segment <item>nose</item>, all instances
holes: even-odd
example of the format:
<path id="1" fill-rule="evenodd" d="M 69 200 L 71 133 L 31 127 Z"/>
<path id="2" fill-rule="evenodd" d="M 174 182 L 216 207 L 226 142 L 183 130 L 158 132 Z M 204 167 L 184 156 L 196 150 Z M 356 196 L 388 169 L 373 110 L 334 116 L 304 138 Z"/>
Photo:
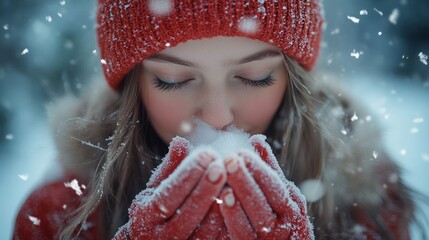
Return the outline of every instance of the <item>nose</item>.
<path id="1" fill-rule="evenodd" d="M 233 123 L 233 118 L 232 103 L 228 98 L 225 93 L 213 92 L 207 94 L 203 101 L 201 106 L 196 115 L 204 122 L 219 130 L 223 130 Z"/>

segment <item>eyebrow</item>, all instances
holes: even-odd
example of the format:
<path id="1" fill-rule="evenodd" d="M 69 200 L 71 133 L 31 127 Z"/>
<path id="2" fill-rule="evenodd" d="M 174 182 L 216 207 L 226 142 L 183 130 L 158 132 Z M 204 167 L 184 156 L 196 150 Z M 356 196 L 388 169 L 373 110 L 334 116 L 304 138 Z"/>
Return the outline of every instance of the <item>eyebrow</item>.
<path id="1" fill-rule="evenodd" d="M 264 59 L 274 57 L 281 56 L 281 54 L 279 50 L 273 49 L 265 49 L 258 52 L 252 54 L 237 61 L 235 60 L 226 62 L 226 66 L 243 64 L 255 61 L 263 60 Z M 165 62 L 172 63 L 189 67 L 195 67 L 198 65 L 183 59 L 166 54 L 158 53 L 151 56 L 146 60 L 149 60 L 159 62 Z"/>

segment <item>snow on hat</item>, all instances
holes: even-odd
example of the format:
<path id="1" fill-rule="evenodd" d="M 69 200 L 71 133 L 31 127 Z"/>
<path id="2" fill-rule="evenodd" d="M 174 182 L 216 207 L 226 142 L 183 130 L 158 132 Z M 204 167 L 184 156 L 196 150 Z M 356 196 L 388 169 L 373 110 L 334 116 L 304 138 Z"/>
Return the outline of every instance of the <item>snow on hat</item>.
<path id="1" fill-rule="evenodd" d="M 173 47 L 188 40 L 214 37 L 219 36 L 243 36 L 269 43 L 278 47 L 287 55 L 297 60 L 299 64 L 307 70 L 311 70 L 315 63 L 319 54 L 322 21 L 320 0 L 178 0 L 99 0 L 98 14 L 97 19 L 98 23 L 97 32 L 103 70 L 107 81 L 113 89 L 118 89 L 125 75 L 136 65 L 146 58 L 169 47 Z"/>

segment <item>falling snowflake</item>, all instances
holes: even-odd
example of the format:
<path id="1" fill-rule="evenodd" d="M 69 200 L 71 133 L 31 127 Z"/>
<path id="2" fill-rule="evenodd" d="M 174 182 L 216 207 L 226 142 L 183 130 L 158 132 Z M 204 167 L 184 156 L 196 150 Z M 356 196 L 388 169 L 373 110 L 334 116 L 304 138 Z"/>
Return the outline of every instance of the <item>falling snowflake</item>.
<path id="1" fill-rule="evenodd" d="M 420 59 L 420 60 L 424 65 L 428 65 L 428 56 L 422 52 L 421 51 L 418 55 Z"/>
<path id="2" fill-rule="evenodd" d="M 24 55 L 28 53 L 29 52 L 28 48 L 25 48 L 21 53 L 21 55 Z"/>
<path id="3" fill-rule="evenodd" d="M 382 32 L 380 30 L 378 33 L 378 36 L 381 36 L 382 34 Z"/>
<path id="4" fill-rule="evenodd" d="M 151 0 L 148 2 L 149 6 L 148 5 L 149 9 L 154 15 L 160 16 L 164 16 L 168 14 L 172 11 L 173 7 L 173 1 L 171 0 Z"/>
<path id="5" fill-rule="evenodd" d="M 360 55 L 363 55 L 363 51 L 361 51 L 357 52 L 354 48 L 352 53 L 350 53 L 350 56 L 355 57 L 357 59 L 359 59 Z"/>
<path id="6" fill-rule="evenodd" d="M 332 32 L 331 30 L 331 35 L 335 35 L 340 33 L 340 29 L 338 28 L 334 29 Z"/>
<path id="7" fill-rule="evenodd" d="M 400 152 L 400 154 L 404 156 L 404 154 L 405 156 L 407 152 L 406 149 L 401 149 Z"/>
<path id="8" fill-rule="evenodd" d="M 367 10 L 363 9 L 364 10 L 360 10 L 360 15 L 368 15 L 368 14 Z"/>
<path id="9" fill-rule="evenodd" d="M 51 22 L 52 22 L 52 17 L 51 16 L 47 16 L 45 17 L 46 21 Z"/>
<path id="10" fill-rule="evenodd" d="M 71 188 L 75 191 L 78 196 L 81 196 L 82 195 L 82 191 L 80 186 L 79 185 L 77 180 L 75 179 L 74 179 L 70 182 L 66 182 L 64 183 L 65 187 L 70 188 Z"/>
<path id="11" fill-rule="evenodd" d="M 13 140 L 14 139 L 14 135 L 12 134 L 7 134 L 5 137 L 6 140 Z"/>
<path id="12" fill-rule="evenodd" d="M 424 122 L 424 119 L 422 117 L 418 117 L 418 118 L 413 119 L 413 123 L 420 123 Z"/>
<path id="13" fill-rule="evenodd" d="M 303 194 L 308 202 L 314 202 L 319 200 L 325 193 L 325 188 L 322 182 L 318 179 L 310 179 L 312 180 L 307 180 L 303 182 L 300 186 L 300 188 Z"/>
<path id="14" fill-rule="evenodd" d="M 347 16 L 348 20 L 349 19 L 354 23 L 359 23 L 360 19 L 357 18 L 352 16 Z"/>
<path id="15" fill-rule="evenodd" d="M 33 216 L 29 216 L 29 219 L 33 224 L 38 226 L 39 224 L 40 226 L 41 220 Z"/>
<path id="16" fill-rule="evenodd" d="M 63 17 L 62 13 L 59 13 L 58 11 L 57 16 L 61 18 Z"/>
<path id="17" fill-rule="evenodd" d="M 180 128 L 181 132 L 185 134 L 189 134 L 192 131 L 193 127 L 191 123 L 187 121 L 185 121 L 181 123 Z"/>
<path id="18" fill-rule="evenodd" d="M 259 26 L 257 19 L 248 17 L 246 18 L 242 18 L 239 23 L 239 25 L 238 27 L 240 31 L 244 33 L 251 34 L 256 33 L 258 29 L 258 24 Z"/>
<path id="19" fill-rule="evenodd" d="M 355 121 L 359 119 L 357 115 L 356 114 L 355 112 L 354 114 L 351 118 L 351 121 Z"/>
<path id="20" fill-rule="evenodd" d="M 19 174 L 18 177 L 24 181 L 27 181 L 29 177 L 27 174 Z"/>
<path id="21" fill-rule="evenodd" d="M 64 0 L 60 0 L 60 5 L 64 6 L 66 3 L 66 1 Z"/>
<path id="22" fill-rule="evenodd" d="M 393 24 L 396 25 L 397 23 L 397 21 L 399 17 L 399 10 L 395 8 L 394 10 L 393 8 L 393 10 L 389 17 L 389 21 Z"/>
<path id="23" fill-rule="evenodd" d="M 375 160 L 376 159 L 378 158 L 378 152 L 374 150 L 372 153 L 372 154 Z"/>
<path id="24" fill-rule="evenodd" d="M 100 61 L 102 65 L 103 63 L 103 65 L 107 64 L 107 63 L 105 59 L 101 59 Z"/>
<path id="25" fill-rule="evenodd" d="M 412 129 L 411 127 L 410 133 L 415 134 L 413 133 L 418 133 L 419 131 L 419 129 L 415 127 L 413 127 Z"/>
<path id="26" fill-rule="evenodd" d="M 3 25 L 3 29 L 6 30 L 10 29 L 9 28 L 8 24 L 4 24 L 6 25 Z"/>
<path id="27" fill-rule="evenodd" d="M 383 16 L 383 12 L 375 8 L 373 9 L 381 16 Z"/>

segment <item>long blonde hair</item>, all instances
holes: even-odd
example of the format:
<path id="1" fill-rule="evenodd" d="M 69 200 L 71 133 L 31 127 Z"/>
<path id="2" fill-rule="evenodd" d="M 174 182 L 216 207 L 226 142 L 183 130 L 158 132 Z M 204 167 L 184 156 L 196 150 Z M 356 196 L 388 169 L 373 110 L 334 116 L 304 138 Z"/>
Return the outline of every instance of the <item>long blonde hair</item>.
<path id="1" fill-rule="evenodd" d="M 141 65 L 137 65 L 125 78 L 120 91 L 120 96 L 116 103 L 118 107 L 110 112 L 106 112 L 105 116 L 116 116 L 116 126 L 112 136 L 103 136 L 111 140 L 107 147 L 107 151 L 101 160 L 87 198 L 80 208 L 76 210 L 67 227 L 63 229 L 60 235 L 61 239 L 69 239 L 78 235 L 81 227 L 89 215 L 99 207 L 103 208 L 102 227 L 104 234 L 103 238 L 112 238 L 119 227 L 126 223 L 128 219 L 128 209 L 136 194 L 144 189 L 153 169 L 160 163 L 160 159 L 167 151 L 167 146 L 155 132 L 149 121 L 141 100 L 140 78 L 143 70 Z M 323 164 L 322 145 L 323 141 L 315 119 L 312 104 L 311 94 L 307 87 L 310 80 L 308 73 L 304 70 L 292 59 L 285 56 L 284 63 L 289 78 L 284 99 L 267 131 L 265 132 L 276 156 L 287 178 L 298 184 L 307 179 L 320 178 Z M 102 120 L 93 124 L 102 124 Z"/>

